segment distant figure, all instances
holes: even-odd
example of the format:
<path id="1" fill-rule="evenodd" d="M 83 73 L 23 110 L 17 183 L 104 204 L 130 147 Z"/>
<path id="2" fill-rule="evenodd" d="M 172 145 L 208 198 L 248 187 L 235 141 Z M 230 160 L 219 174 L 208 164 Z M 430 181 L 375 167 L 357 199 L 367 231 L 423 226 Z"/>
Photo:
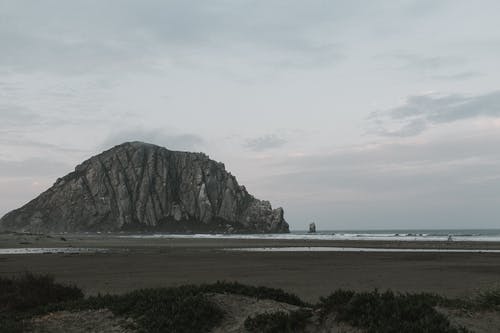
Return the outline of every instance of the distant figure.
<path id="1" fill-rule="evenodd" d="M 449 235 L 448 236 L 448 242 L 452 242 L 453 240 L 453 238 L 451 234 Z"/>
<path id="2" fill-rule="evenodd" d="M 314 222 L 313 222 L 309 224 L 309 233 L 316 233 L 316 226 Z"/>

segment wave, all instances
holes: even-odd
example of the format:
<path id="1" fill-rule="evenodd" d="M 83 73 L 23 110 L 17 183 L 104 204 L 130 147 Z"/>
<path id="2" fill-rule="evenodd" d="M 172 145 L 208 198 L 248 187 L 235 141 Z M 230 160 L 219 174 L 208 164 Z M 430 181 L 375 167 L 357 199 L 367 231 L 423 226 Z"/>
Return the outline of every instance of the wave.
<path id="1" fill-rule="evenodd" d="M 192 238 L 215 239 L 257 239 L 296 240 L 347 240 L 386 241 L 460 241 L 483 242 L 500 242 L 500 230 L 494 233 L 482 234 L 481 233 L 445 232 L 436 233 L 428 232 L 397 232 L 393 233 L 385 232 L 323 232 L 314 233 L 300 232 L 294 232 L 287 234 L 159 234 L 136 234 L 120 235 L 117 237 L 124 238 L 181 238 L 188 239 Z"/>

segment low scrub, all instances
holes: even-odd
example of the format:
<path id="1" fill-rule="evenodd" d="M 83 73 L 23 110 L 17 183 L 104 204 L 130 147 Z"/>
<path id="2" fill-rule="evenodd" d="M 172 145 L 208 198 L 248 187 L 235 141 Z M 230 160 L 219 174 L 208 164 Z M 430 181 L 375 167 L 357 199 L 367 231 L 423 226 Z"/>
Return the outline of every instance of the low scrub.
<path id="1" fill-rule="evenodd" d="M 337 290 L 329 296 L 321 299 L 319 306 L 321 319 L 324 319 L 330 315 L 334 315 L 336 321 L 346 322 L 353 326 L 365 329 L 371 333 L 397 333 L 401 332 L 414 333 L 426 332 L 431 333 L 451 333 L 466 332 L 468 330 L 452 328 L 447 318 L 442 314 L 436 311 L 434 307 L 442 302 L 442 297 L 429 294 L 397 294 L 390 291 L 381 293 L 376 290 L 372 292 L 361 292 L 357 293 L 353 291 Z"/>
<path id="2" fill-rule="evenodd" d="M 220 293 L 228 293 L 235 294 L 262 299 L 267 299 L 298 306 L 309 306 L 311 305 L 301 300 L 297 295 L 285 292 L 281 289 L 271 288 L 259 286 L 258 287 L 246 285 L 235 282 L 219 281 L 213 284 L 207 284 L 199 286 L 191 286 L 197 288 L 205 292 Z"/>
<path id="3" fill-rule="evenodd" d="M 84 298 L 81 290 L 75 286 L 71 286 L 55 283 L 54 278 L 50 275 L 35 275 L 31 273 L 27 273 L 13 278 L 0 278 L 0 313 L 10 311 L 24 311 L 46 304 L 78 299 Z"/>
<path id="4" fill-rule="evenodd" d="M 51 275 L 35 275 L 31 273 L 25 273 L 12 278 L 4 278 L 0 277 L 0 332 L 22 332 L 24 328 L 23 316 L 36 308 L 50 304 L 76 300 L 84 298 L 81 290 L 75 286 L 56 283 Z"/>
<path id="5" fill-rule="evenodd" d="M 115 315 L 133 318 L 142 332 L 206 332 L 216 326 L 222 320 L 224 313 L 220 308 L 210 301 L 208 294 L 213 293 L 225 293 L 236 294 L 263 299 L 269 299 L 296 305 L 302 305 L 306 304 L 296 296 L 279 289 L 249 286 L 237 283 L 219 282 L 212 284 L 190 285 L 168 288 L 142 289 L 122 295 L 100 295 L 76 301 L 50 305 L 40 309 L 40 313 L 64 310 L 78 310 L 107 308 L 112 311 Z"/>
<path id="6" fill-rule="evenodd" d="M 83 301 L 76 302 L 72 304 L 64 304 L 51 310 L 65 310 L 69 309 L 76 310 L 108 308 L 116 315 L 133 318 L 137 324 L 140 332 L 207 332 L 221 321 L 224 314 L 220 308 L 210 301 L 206 295 L 197 292 L 193 289 L 177 288 L 166 288 L 164 289 L 149 289 L 139 290 L 123 295 L 110 295 L 91 297 Z"/>
<path id="7" fill-rule="evenodd" d="M 476 303 L 481 307 L 486 308 L 494 308 L 499 309 L 500 307 L 500 287 L 496 287 L 494 288 L 481 291 L 480 291 L 476 299 Z"/>
<path id="8" fill-rule="evenodd" d="M 281 311 L 270 313 L 265 313 L 257 315 L 253 317 L 248 317 L 244 323 L 245 329 L 250 332 L 261 333 L 291 333 L 302 332 L 306 325 L 308 320 L 312 315 L 311 311 L 305 310 L 296 310 L 298 311 L 286 312 Z"/>
<path id="9" fill-rule="evenodd" d="M 263 299 L 269 299 L 302 307 L 312 307 L 296 296 L 279 289 L 249 286 L 233 282 L 218 282 L 213 284 L 191 285 L 168 288 L 142 289 L 121 295 L 101 295 L 85 298 L 81 290 L 74 286 L 56 283 L 52 276 L 27 274 L 11 278 L 0 278 L 0 333 L 18 333 L 28 330 L 27 324 L 33 316 L 61 310 L 75 311 L 107 308 L 120 317 L 133 319 L 139 332 L 208 332 L 222 321 L 224 313 L 210 298 L 210 293 L 235 294 Z M 356 292 L 347 290 L 337 290 L 314 306 L 320 321 L 324 324 L 330 319 L 347 323 L 371 333 L 413 332 L 442 333 L 468 332 L 465 330 L 452 327 L 446 317 L 435 310 L 436 306 L 451 308 L 486 309 L 500 309 L 500 288 L 482 291 L 476 298 L 464 300 L 458 299 L 450 299 L 430 294 L 402 294 L 389 291 Z M 300 311 L 267 313 L 247 318 L 244 324 L 246 329 L 251 332 L 300 332 L 311 319 L 312 312 L 306 309 Z M 312 321 L 317 322 L 316 315 Z"/>

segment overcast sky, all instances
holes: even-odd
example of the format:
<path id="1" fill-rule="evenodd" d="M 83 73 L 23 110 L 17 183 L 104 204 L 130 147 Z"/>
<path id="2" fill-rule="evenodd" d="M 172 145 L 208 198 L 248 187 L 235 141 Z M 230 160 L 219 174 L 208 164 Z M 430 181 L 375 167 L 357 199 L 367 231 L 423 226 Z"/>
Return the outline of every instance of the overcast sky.
<path id="1" fill-rule="evenodd" d="M 315 221 L 319 229 L 440 228 L 494 228 L 500 226 L 500 2 L 455 0 L 333 1 L 302 0 L 132 1 L 0 0 L 0 215 L 29 201 L 83 160 L 123 141 L 142 140 L 177 150 L 201 151 L 222 162 L 255 197 L 270 200 L 274 206 L 283 206 L 292 229 L 304 229 L 308 221 Z"/>

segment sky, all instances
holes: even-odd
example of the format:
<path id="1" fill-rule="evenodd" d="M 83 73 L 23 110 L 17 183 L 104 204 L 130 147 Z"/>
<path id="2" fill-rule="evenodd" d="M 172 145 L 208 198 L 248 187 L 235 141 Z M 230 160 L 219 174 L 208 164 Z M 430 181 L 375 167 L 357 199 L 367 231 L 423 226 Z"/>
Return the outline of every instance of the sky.
<path id="1" fill-rule="evenodd" d="M 140 140 L 175 150 L 203 152 L 220 162 L 254 195 L 283 208 L 291 229 L 304 229 L 313 220 L 319 229 L 353 229 L 500 228 L 500 37 L 500 1 L 430 0 L 367 1 L 355 0 L 262 1 L 246 0 L 176 1 L 84 0 L 0 0 L 0 216 L 31 200 L 87 158 L 122 142 Z"/>

